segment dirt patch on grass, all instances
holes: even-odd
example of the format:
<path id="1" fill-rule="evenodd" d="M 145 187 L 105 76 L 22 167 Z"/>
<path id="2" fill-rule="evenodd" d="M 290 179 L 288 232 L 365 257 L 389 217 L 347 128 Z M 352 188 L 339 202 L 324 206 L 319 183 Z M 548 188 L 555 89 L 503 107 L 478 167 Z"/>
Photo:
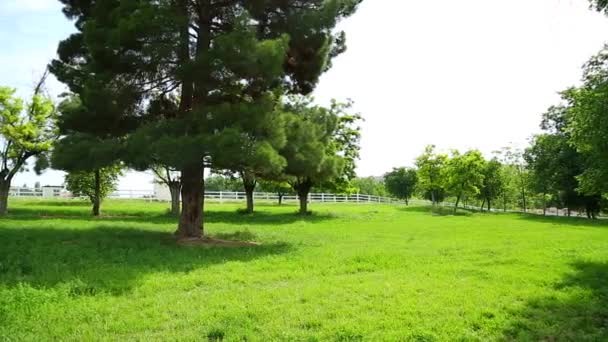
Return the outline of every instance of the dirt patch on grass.
<path id="1" fill-rule="evenodd" d="M 261 244 L 256 242 L 236 241 L 219 239 L 207 237 L 201 238 L 192 238 L 180 239 L 177 241 L 178 245 L 185 246 L 217 247 L 251 247 L 260 246 Z"/>

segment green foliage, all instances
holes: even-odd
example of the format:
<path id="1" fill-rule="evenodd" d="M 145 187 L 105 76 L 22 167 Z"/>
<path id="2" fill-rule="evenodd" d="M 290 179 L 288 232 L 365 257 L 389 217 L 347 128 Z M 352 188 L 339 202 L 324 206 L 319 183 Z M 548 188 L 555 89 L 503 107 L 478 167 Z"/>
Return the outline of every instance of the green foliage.
<path id="1" fill-rule="evenodd" d="M 35 172 L 39 173 L 48 166 L 48 158 L 47 154 L 51 149 L 53 141 L 57 137 L 56 122 L 56 112 L 53 102 L 48 98 L 40 94 L 46 75 L 46 73 L 34 92 L 30 103 L 24 104 L 23 100 L 15 96 L 16 90 L 8 87 L 0 87 L 0 216 L 6 215 L 8 204 L 8 193 L 13 179 L 16 174 L 26 169 L 28 158 L 37 157 L 34 167 Z"/>
<path id="2" fill-rule="evenodd" d="M 496 341 L 604 341 L 608 339 L 606 328 L 608 279 L 608 222 L 507 214 L 503 215 L 433 216 L 428 208 L 379 205 L 318 204 L 315 215 L 305 217 L 293 215 L 293 206 L 260 206 L 257 215 L 245 216 L 235 213 L 240 204 L 207 203 L 209 236 L 260 242 L 261 246 L 237 248 L 186 248 L 175 245 L 173 234 L 176 218 L 166 215 L 166 204 L 146 201 L 106 200 L 106 217 L 89 218 L 87 204 L 76 201 L 14 200 L 15 211 L 0 221 L 0 318 L 0 340 L 113 340 L 158 340 L 185 341 L 224 337 L 225 341 L 243 340 L 280 341 L 334 341 L 359 339 L 373 341 L 454 341 L 473 340 Z"/>
<path id="3" fill-rule="evenodd" d="M 10 180 L 15 174 L 23 169 L 27 160 L 33 156 L 40 156 L 47 152 L 51 149 L 53 140 L 57 137 L 56 124 L 56 112 L 53 102 L 48 98 L 37 93 L 33 95 L 31 102 L 24 105 L 23 101 L 15 96 L 15 89 L 0 86 L 0 181 Z"/>
<path id="4" fill-rule="evenodd" d="M 223 175 L 213 174 L 205 179 L 205 191 L 222 191 L 239 192 L 243 190 L 243 185 L 240 180 L 233 177 L 228 177 Z"/>
<path id="5" fill-rule="evenodd" d="M 216 170 L 227 169 L 253 177 L 258 174 L 279 173 L 286 161 L 278 153 L 285 143 L 281 115 L 277 110 L 284 92 L 308 94 L 314 89 L 321 74 L 329 68 L 332 59 L 345 50 L 344 34 L 333 30 L 340 20 L 354 13 L 361 0 L 266 1 L 189 1 L 82 1 L 62 0 L 65 15 L 76 20 L 77 32 L 59 44 L 58 57 L 52 64 L 51 71 L 81 99 L 82 107 L 64 120 L 64 129 L 81 140 L 90 138 L 102 145 L 119 143 L 124 149 L 116 148 L 122 161 L 141 169 L 158 164 L 181 170 L 183 211 L 179 230 L 189 237 L 201 236 L 202 175 L 206 166 Z M 66 154 L 78 154 L 65 148 Z"/>
<path id="6" fill-rule="evenodd" d="M 102 200 L 116 190 L 118 179 L 122 174 L 122 168 L 118 165 L 99 169 L 100 183 L 99 193 L 96 192 L 95 179 L 95 172 L 91 172 L 83 171 L 66 173 L 65 180 L 65 185 L 67 190 L 71 192 L 73 196 L 80 197 L 87 197 L 91 203 L 95 202 L 97 195 Z"/>
<path id="7" fill-rule="evenodd" d="M 290 194 L 294 191 L 291 186 L 288 182 L 284 181 L 270 180 L 260 180 L 259 185 L 259 189 L 263 192 L 276 193 L 282 195 Z"/>
<path id="8" fill-rule="evenodd" d="M 363 178 L 356 178 L 351 181 L 352 186 L 356 188 L 358 193 L 366 195 L 385 197 L 388 195 L 384 179 L 376 177 L 365 177 Z"/>
<path id="9" fill-rule="evenodd" d="M 491 208 L 491 203 L 505 194 L 506 188 L 506 181 L 503 175 L 503 166 L 498 159 L 494 158 L 493 159 L 485 163 L 482 173 L 483 173 L 483 179 L 482 184 L 479 190 L 479 197 L 488 203 L 488 208 Z"/>
<path id="10" fill-rule="evenodd" d="M 350 180 L 354 178 L 355 161 L 358 157 L 360 128 L 355 126 L 360 118 L 360 115 L 349 115 L 344 111 L 351 107 L 351 102 L 344 104 L 334 101 L 330 108 L 313 105 L 311 98 L 293 98 L 284 107 L 287 120 L 287 143 L 280 153 L 288 161 L 284 172 L 293 189 L 302 197 L 307 195 L 313 186 L 333 190 L 337 192 L 349 192 L 351 187 Z"/>
<path id="11" fill-rule="evenodd" d="M 444 170 L 446 182 L 446 188 L 448 192 L 457 198 L 456 207 L 460 199 L 464 197 L 474 197 L 480 194 L 484 179 L 484 173 L 486 166 L 486 162 L 482 154 L 477 150 L 472 150 L 462 154 L 454 150 Z"/>
<path id="12" fill-rule="evenodd" d="M 401 167 L 403 168 L 396 168 L 392 171 L 386 174 L 384 177 L 386 188 L 390 194 L 399 199 L 404 199 L 407 203 L 413 195 L 416 189 L 418 181 L 417 171 L 414 169 Z"/>
<path id="13" fill-rule="evenodd" d="M 439 154 L 435 152 L 435 145 L 430 145 L 425 148 L 424 154 L 416 158 L 416 164 L 418 172 L 418 184 L 420 191 L 427 197 L 428 194 L 433 203 L 441 202 L 445 195 L 447 182 L 445 170 L 447 166 L 448 160 L 448 156 L 444 154 Z"/>

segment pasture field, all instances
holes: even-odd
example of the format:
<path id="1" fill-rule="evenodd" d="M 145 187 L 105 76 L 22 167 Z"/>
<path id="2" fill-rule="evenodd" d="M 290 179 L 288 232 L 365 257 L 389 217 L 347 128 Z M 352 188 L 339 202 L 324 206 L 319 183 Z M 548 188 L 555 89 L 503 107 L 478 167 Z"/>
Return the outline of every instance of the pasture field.
<path id="1" fill-rule="evenodd" d="M 608 222 L 592 222 L 588 220 L 506 214 L 432 215 L 429 208 L 382 205 L 311 204 L 314 215 L 303 217 L 295 215 L 296 207 L 258 204 L 254 216 L 239 214 L 237 204 L 207 204 L 205 232 L 217 238 L 260 242 L 257 247 L 188 247 L 176 245 L 172 236 L 177 220 L 166 214 L 167 204 L 138 201 L 106 201 L 101 218 L 90 218 L 88 204 L 77 201 L 11 200 L 9 217 L 0 218 L 0 341 L 93 340 L 246 341 L 464 341 L 489 340 L 608 341 Z"/>

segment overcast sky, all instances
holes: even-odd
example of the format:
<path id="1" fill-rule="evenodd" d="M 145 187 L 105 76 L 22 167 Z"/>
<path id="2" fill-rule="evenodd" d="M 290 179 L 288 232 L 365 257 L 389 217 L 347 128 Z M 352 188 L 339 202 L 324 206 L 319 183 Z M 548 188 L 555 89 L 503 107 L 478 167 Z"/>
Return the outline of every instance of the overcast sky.
<path id="1" fill-rule="evenodd" d="M 539 131 L 540 116 L 545 109 L 559 100 L 557 92 L 579 82 L 582 64 L 608 41 L 608 18 L 589 9 L 588 0 L 459 0 L 365 0 L 355 15 L 340 25 L 348 34 L 348 51 L 334 61 L 334 68 L 323 77 L 315 93 L 319 102 L 326 103 L 332 98 L 355 100 L 357 110 L 364 115 L 362 151 L 358 172 L 361 176 L 380 175 L 396 166 L 409 166 L 427 144 L 434 144 L 443 149 L 457 148 L 463 150 L 475 147 L 487 154 L 512 142 L 524 147 L 528 138 Z M 18 87 L 21 94 L 27 94 L 44 65 L 54 56 L 58 41 L 68 36 L 74 27 L 62 15 L 58 0 L 0 0 L 0 84 Z M 62 184 L 62 175 L 58 172 L 49 172 L 39 178 L 29 173 L 18 176 L 14 184 L 29 183 Z M 121 189 L 151 189 L 150 177 L 130 173 L 121 183 Z M 56 94 L 63 90 L 57 82 L 51 82 L 50 91 Z"/>

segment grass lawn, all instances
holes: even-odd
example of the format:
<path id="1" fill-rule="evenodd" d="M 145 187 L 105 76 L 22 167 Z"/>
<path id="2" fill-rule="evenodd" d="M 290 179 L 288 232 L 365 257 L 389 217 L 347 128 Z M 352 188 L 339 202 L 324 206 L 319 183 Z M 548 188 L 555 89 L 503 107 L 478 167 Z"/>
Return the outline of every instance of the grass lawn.
<path id="1" fill-rule="evenodd" d="M 380 205 L 310 205 L 316 215 L 304 218 L 294 215 L 296 207 L 258 206 L 254 216 L 238 214 L 236 204 L 209 204 L 206 215 L 206 231 L 217 238 L 259 241 L 262 246 L 234 248 L 177 247 L 171 236 L 177 221 L 166 214 L 167 204 L 132 201 L 107 201 L 102 219 L 89 218 L 90 207 L 80 202 L 12 200 L 10 216 L 0 219 L 0 340 L 112 340 L 339 341 L 552 340 L 595 341 L 608 340 L 608 222 L 517 215 L 483 214 L 456 216 L 433 216 L 427 208 Z"/>

